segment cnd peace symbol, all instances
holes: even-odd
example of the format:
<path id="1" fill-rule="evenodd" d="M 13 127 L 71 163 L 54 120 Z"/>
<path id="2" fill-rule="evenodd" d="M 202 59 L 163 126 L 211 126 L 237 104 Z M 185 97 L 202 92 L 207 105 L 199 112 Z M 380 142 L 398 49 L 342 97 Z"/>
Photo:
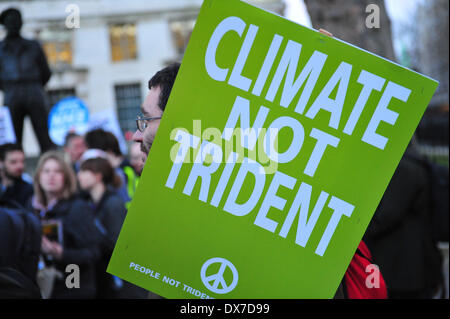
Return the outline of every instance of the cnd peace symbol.
<path id="1" fill-rule="evenodd" d="M 236 286 L 238 282 L 238 273 L 234 265 L 229 261 L 223 258 L 217 257 L 208 260 L 204 263 L 201 269 L 201 273 L 200 273 L 202 281 L 206 288 L 215 293 L 220 294 L 224 294 L 228 293 L 233 290 Z M 217 263 L 221 264 L 220 265 L 218 272 L 206 276 L 207 269 L 212 265 Z M 231 270 L 233 277 L 231 283 L 226 281 L 224 277 L 224 273 L 228 268 Z"/>

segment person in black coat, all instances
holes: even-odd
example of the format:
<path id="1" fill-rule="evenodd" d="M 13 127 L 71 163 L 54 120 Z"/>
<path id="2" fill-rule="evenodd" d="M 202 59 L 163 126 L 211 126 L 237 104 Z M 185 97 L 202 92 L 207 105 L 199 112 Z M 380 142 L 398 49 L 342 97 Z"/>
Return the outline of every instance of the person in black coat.
<path id="1" fill-rule="evenodd" d="M 388 296 L 393 299 L 432 298 L 437 291 L 442 280 L 442 266 L 441 255 L 432 239 L 430 223 L 431 218 L 430 203 L 430 180 L 424 167 L 415 159 L 418 155 L 411 144 L 401 160 L 392 178 L 365 234 L 365 239 L 374 259 L 382 272 L 388 288 Z"/>
<path id="2" fill-rule="evenodd" d="M 55 147 L 49 136 L 47 124 L 47 113 L 44 87 L 51 77 L 51 71 L 49 67 L 44 53 L 38 41 L 25 39 L 21 37 L 20 32 L 22 25 L 22 19 L 20 11 L 14 8 L 9 8 L 0 13 L 0 24 L 4 25 L 7 32 L 5 39 L 0 42 L 0 88 L 4 93 L 4 104 L 8 107 L 10 111 L 16 137 L 18 144 L 22 144 L 22 139 L 24 119 L 27 115 L 30 117 L 42 153 Z"/>
<path id="3" fill-rule="evenodd" d="M 0 146 L 0 201 L 12 202 L 25 207 L 30 200 L 33 194 L 33 188 L 31 184 L 23 180 L 22 176 L 25 170 L 25 155 L 21 146 L 17 144 L 7 143 Z"/>
<path id="4" fill-rule="evenodd" d="M 103 238 L 101 246 L 101 258 L 96 266 L 98 289 L 97 298 L 146 298 L 148 293 L 145 289 L 140 288 L 107 273 L 106 270 L 123 223 L 126 213 L 125 203 L 121 197 L 117 192 L 117 188 L 121 186 L 121 178 L 116 174 L 114 169 L 106 158 L 98 157 L 85 159 L 81 164 L 80 169 L 77 175 L 79 183 L 81 189 L 89 194 L 92 204 L 97 225 L 102 230 Z"/>
<path id="5" fill-rule="evenodd" d="M 35 195 L 32 201 L 32 207 L 40 216 L 43 224 L 52 225 L 56 231 L 48 233 L 44 232 L 42 239 L 42 252 L 45 256 L 46 265 L 54 265 L 61 276 L 55 279 L 50 298 L 78 298 L 86 299 L 96 297 L 96 285 L 95 264 L 99 258 L 100 233 L 95 225 L 93 214 L 88 202 L 75 196 L 76 186 L 76 178 L 71 168 L 64 160 L 62 154 L 52 151 L 44 154 L 39 161 L 34 178 Z M 73 271 L 74 267 L 78 267 L 79 272 Z M 79 275 L 79 279 L 74 277 Z"/>

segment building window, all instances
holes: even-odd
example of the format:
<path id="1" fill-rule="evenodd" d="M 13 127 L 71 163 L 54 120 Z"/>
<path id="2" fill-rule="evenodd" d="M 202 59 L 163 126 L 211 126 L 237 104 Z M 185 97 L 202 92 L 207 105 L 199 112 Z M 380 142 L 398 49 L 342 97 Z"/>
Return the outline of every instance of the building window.
<path id="1" fill-rule="evenodd" d="M 49 105 L 50 109 L 54 106 L 61 100 L 67 97 L 76 96 L 76 93 L 75 88 L 63 88 L 59 89 L 56 89 L 48 90 L 47 93 Z"/>
<path id="2" fill-rule="evenodd" d="M 137 59 L 136 35 L 136 28 L 135 24 L 116 24 L 111 26 L 110 27 L 109 32 L 110 36 L 111 52 L 112 61 L 115 62 L 126 60 Z"/>
<path id="3" fill-rule="evenodd" d="M 120 85 L 115 85 L 115 96 L 118 115 L 120 127 L 124 133 L 129 132 L 127 131 L 134 132 L 136 129 L 136 118 L 140 113 L 140 106 L 142 102 L 141 91 L 141 86 L 139 82 L 134 84 Z"/>
<path id="4" fill-rule="evenodd" d="M 174 21 L 170 22 L 170 28 L 175 46 L 179 55 L 183 55 L 185 51 L 196 21 L 195 19 L 188 19 L 184 20 Z"/>
<path id="5" fill-rule="evenodd" d="M 42 42 L 42 45 L 47 58 L 48 62 L 51 67 L 58 68 L 70 66 L 72 63 L 72 55 L 71 34 L 70 32 L 57 30 L 47 30 L 40 32 L 39 37 Z"/>

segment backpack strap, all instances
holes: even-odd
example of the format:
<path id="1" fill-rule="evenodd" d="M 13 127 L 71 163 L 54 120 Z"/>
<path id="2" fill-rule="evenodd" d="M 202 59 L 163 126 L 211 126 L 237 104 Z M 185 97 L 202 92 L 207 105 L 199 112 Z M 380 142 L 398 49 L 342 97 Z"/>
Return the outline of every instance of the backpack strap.
<path id="1" fill-rule="evenodd" d="M 1 200 L 0 198 L 0 205 L 2 206 L 6 206 L 14 209 L 23 210 L 24 208 L 25 207 L 16 201 L 15 200 L 2 198 Z"/>

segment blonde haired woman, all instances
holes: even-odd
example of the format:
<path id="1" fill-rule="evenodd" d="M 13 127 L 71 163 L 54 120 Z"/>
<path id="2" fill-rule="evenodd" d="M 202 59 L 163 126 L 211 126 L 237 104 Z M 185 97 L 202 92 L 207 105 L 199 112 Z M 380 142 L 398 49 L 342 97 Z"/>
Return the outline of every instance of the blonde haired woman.
<path id="1" fill-rule="evenodd" d="M 63 275 L 54 281 L 50 298 L 94 298 L 96 291 L 94 265 L 99 256 L 99 246 L 100 235 L 94 223 L 92 212 L 88 203 L 75 195 L 76 189 L 76 178 L 72 169 L 59 152 L 51 151 L 43 154 L 39 161 L 34 178 L 34 188 L 35 194 L 32 200 L 33 209 L 39 214 L 44 225 L 49 225 L 47 235 L 43 235 L 41 250 L 45 257 L 46 265 L 53 265 Z M 66 266 L 73 264 L 79 267 L 79 272 L 73 270 L 66 274 Z M 73 276 L 69 280 L 75 288 L 69 289 L 66 284 L 66 278 L 69 274 Z M 76 275 L 80 275 L 77 282 Z"/>

